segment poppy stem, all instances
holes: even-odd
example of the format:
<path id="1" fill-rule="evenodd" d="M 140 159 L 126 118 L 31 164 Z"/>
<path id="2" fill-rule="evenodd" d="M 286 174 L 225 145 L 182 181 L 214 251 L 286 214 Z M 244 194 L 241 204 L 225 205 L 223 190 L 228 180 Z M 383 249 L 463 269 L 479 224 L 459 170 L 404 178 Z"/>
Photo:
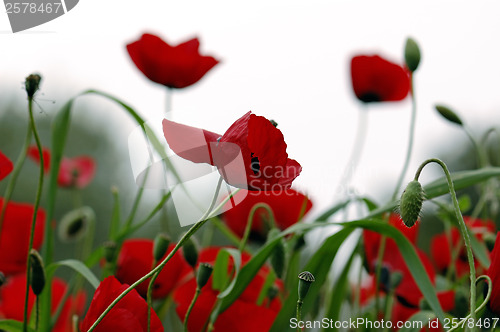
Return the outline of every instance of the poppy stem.
<path id="1" fill-rule="evenodd" d="M 28 108 L 30 120 L 31 129 L 34 135 L 35 140 L 39 154 L 40 159 L 39 172 L 39 179 L 34 205 L 33 215 L 30 234 L 29 244 L 28 249 L 28 254 L 33 247 L 34 236 L 37 216 L 42 193 L 44 174 L 44 163 L 41 143 L 36 127 L 33 114 L 33 97 L 29 95 L 28 100 Z M 27 332 L 28 328 L 28 303 L 30 286 L 31 270 L 31 260 L 29 255 L 28 255 L 26 264 L 27 268 L 26 273 L 26 287 L 24 308 L 23 325 L 23 331 Z M 50 223 L 50 219 L 45 222 Z"/>
<path id="2" fill-rule="evenodd" d="M 159 273 L 173 256 L 191 236 L 199 230 L 212 215 L 216 213 L 230 198 L 226 197 L 218 206 L 214 208 L 216 202 L 219 194 L 223 179 L 220 176 L 213 199 L 209 207 L 202 217 L 190 228 L 178 242 L 174 248 L 160 264 L 127 288 L 106 308 L 89 329 L 87 332 L 92 332 L 96 327 L 109 312 L 119 301 L 140 284 L 158 272 Z"/>
<path id="3" fill-rule="evenodd" d="M 268 204 L 264 203 L 257 203 L 251 209 L 248 217 L 246 226 L 243 237 L 239 245 L 238 251 L 243 252 L 247 241 L 250 234 L 253 222 L 254 216 L 257 210 L 260 209 L 264 209 L 267 211 L 269 218 L 269 228 L 271 229 L 275 227 L 275 220 L 273 212 L 271 208 Z"/>
<path id="4" fill-rule="evenodd" d="M 302 308 L 303 302 L 300 298 L 297 302 L 296 311 L 296 318 L 298 325 L 301 320 L 302 314 Z M 301 328 L 297 326 L 297 331 L 300 332 L 303 330 Z"/>
<path id="5" fill-rule="evenodd" d="M 201 292 L 201 288 L 198 286 L 197 285 L 194 296 L 189 306 L 184 319 L 184 332 L 188 332 L 188 320 L 191 312 L 196 302 L 198 297 Z"/>
<path id="6" fill-rule="evenodd" d="M 453 202 L 455 214 L 464 240 L 470 271 L 470 316 L 475 323 L 476 319 L 476 273 L 473 254 L 468 230 L 461 213 L 453 182 L 451 178 L 451 175 L 445 163 L 439 159 L 433 158 L 425 161 L 419 166 L 414 179 L 417 181 L 424 167 L 430 163 L 436 163 L 441 166 L 442 169 L 445 174 L 448 184 L 450 194 Z"/>

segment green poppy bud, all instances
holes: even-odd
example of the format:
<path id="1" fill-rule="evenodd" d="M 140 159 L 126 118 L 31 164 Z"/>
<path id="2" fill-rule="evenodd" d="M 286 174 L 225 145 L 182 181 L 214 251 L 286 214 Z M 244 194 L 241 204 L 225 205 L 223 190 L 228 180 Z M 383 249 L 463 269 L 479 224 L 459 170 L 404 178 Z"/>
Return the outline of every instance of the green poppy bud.
<path id="1" fill-rule="evenodd" d="M 43 260 L 39 253 L 35 249 L 31 249 L 30 253 L 31 267 L 31 277 L 30 282 L 33 293 L 37 296 L 43 291 L 45 284 L 46 278 Z"/>
<path id="2" fill-rule="evenodd" d="M 185 241 L 182 247 L 183 249 L 183 255 L 188 264 L 194 269 L 197 263 L 198 259 L 198 245 L 195 240 L 193 236 Z"/>
<path id="3" fill-rule="evenodd" d="M 421 211 L 424 198 L 424 192 L 422 186 L 416 179 L 408 184 L 406 188 L 401 197 L 400 204 L 399 208 L 401 217 L 404 223 L 408 227 L 412 227 L 416 222 L 419 219 Z"/>
<path id="4" fill-rule="evenodd" d="M 198 288 L 200 289 L 205 286 L 209 279 L 212 273 L 213 269 L 214 269 L 212 265 L 208 263 L 200 263 L 198 268 L 197 275 L 196 279 Z"/>
<path id="5" fill-rule="evenodd" d="M 95 214 L 92 208 L 88 207 L 82 207 L 71 211 L 65 214 L 62 218 L 59 225 L 58 230 L 58 234 L 61 241 L 66 242 L 74 242 L 78 241 L 84 237 L 87 232 L 89 228 L 90 223 L 95 221 Z"/>
<path id="6" fill-rule="evenodd" d="M 41 80 L 41 76 L 38 74 L 32 74 L 25 78 L 25 87 L 27 94 L 29 98 L 32 98 L 39 88 L 39 87 Z"/>
<path id="7" fill-rule="evenodd" d="M 278 243 L 275 247 L 270 257 L 271 265 L 276 274 L 278 278 L 282 278 L 285 268 L 286 255 L 285 252 L 285 244 L 281 238 Z M 269 231 L 268 236 L 268 241 L 274 238 L 281 232 L 277 228 L 274 228 Z"/>
<path id="8" fill-rule="evenodd" d="M 103 243 L 104 253 L 104 257 L 107 263 L 113 263 L 115 260 L 117 256 L 117 248 L 118 250 L 117 244 L 113 241 L 107 241 Z"/>
<path id="9" fill-rule="evenodd" d="M 160 261 L 167 251 L 169 245 L 171 241 L 169 237 L 169 236 L 164 233 L 160 233 L 155 237 L 154 241 L 153 252 L 153 256 L 155 260 L 156 261 Z"/>
<path id="10" fill-rule="evenodd" d="M 274 127 L 277 127 L 278 125 L 278 123 L 277 122 L 273 120 L 269 120 Z"/>
<path id="11" fill-rule="evenodd" d="M 415 40 L 411 39 L 413 38 L 408 38 L 406 42 L 405 49 L 405 61 L 408 68 L 411 72 L 415 71 L 419 65 L 421 58 L 420 50 L 418 45 Z"/>
<path id="12" fill-rule="evenodd" d="M 454 111 L 447 107 L 443 105 L 435 105 L 435 108 L 441 116 L 447 120 L 460 126 L 464 125 L 463 124 L 462 120 L 460 118 Z"/>
<path id="13" fill-rule="evenodd" d="M 307 271 L 302 271 L 298 276 L 299 280 L 298 289 L 298 300 L 302 302 L 305 298 L 308 292 L 311 285 L 315 280 L 314 275 Z"/>

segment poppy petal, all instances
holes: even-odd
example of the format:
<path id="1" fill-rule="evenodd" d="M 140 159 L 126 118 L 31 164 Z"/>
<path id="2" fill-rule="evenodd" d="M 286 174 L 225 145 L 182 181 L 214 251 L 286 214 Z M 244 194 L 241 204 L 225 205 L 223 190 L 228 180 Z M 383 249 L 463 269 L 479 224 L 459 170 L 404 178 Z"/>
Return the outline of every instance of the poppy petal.
<path id="1" fill-rule="evenodd" d="M 13 164 L 0 150 L 0 181 L 6 177 L 13 169 Z"/>

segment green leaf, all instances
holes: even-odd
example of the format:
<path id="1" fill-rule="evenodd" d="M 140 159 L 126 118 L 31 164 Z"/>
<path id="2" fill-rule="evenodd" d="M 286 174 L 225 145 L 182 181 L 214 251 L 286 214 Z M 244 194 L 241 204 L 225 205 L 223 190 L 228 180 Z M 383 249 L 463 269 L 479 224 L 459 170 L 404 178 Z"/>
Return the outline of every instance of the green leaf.
<path id="1" fill-rule="evenodd" d="M 398 331 L 403 332 L 417 332 L 421 331 L 421 329 L 428 325 L 429 321 L 433 320 L 436 318 L 436 314 L 434 312 L 430 311 L 419 311 L 410 317 L 405 323 L 408 327 L 403 327 Z M 419 322 L 421 323 L 416 323 Z"/>
<path id="2" fill-rule="evenodd" d="M 23 332 L 23 323 L 15 320 L 11 320 L 9 319 L 7 320 L 0 320 L 0 330 L 2 330 L 10 332 Z M 30 332 L 36 332 L 36 331 L 28 326 L 27 331 Z"/>
<path id="3" fill-rule="evenodd" d="M 318 217 L 315 219 L 319 222 L 325 222 L 330 217 L 340 210 L 346 207 L 351 201 L 349 198 L 348 200 L 341 202 L 335 205 L 326 211 Z"/>
<path id="4" fill-rule="evenodd" d="M 227 296 L 233 289 L 235 285 L 237 279 L 241 271 L 241 265 L 242 263 L 241 258 L 241 254 L 238 250 L 230 248 L 224 248 L 220 250 L 222 250 L 228 252 L 231 256 L 233 258 L 234 264 L 235 275 L 232 281 L 226 289 L 217 296 L 220 298 Z"/>
<path id="5" fill-rule="evenodd" d="M 100 283 L 100 282 L 97 278 L 88 267 L 79 260 L 71 259 L 60 261 L 52 263 L 51 265 L 47 267 L 47 274 L 53 275 L 55 271 L 58 267 L 64 266 L 72 268 L 74 270 L 84 277 L 96 290 Z"/>
<path id="6" fill-rule="evenodd" d="M 219 250 L 215 263 L 212 278 L 212 287 L 214 290 L 221 291 L 227 284 L 229 278 L 228 273 L 229 253 L 224 250 Z"/>

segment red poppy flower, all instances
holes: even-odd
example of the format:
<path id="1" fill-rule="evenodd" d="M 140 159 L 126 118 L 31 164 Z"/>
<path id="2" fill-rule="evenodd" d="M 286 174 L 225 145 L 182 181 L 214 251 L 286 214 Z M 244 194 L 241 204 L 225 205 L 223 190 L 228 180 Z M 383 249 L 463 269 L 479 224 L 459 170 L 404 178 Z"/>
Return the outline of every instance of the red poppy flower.
<path id="1" fill-rule="evenodd" d="M 422 294 L 408 268 L 406 263 L 397 246 L 394 240 L 387 238 L 386 245 L 382 262 L 383 266 L 388 269 L 390 273 L 397 272 L 402 273 L 402 279 L 395 291 L 397 297 L 408 305 L 418 307 Z M 374 273 L 376 268 L 377 258 L 381 240 L 380 234 L 372 231 L 364 231 L 363 234 L 365 253 L 366 258 L 370 272 Z M 411 243 L 415 244 L 417 238 L 419 223 L 411 228 L 405 227 L 398 215 L 392 214 L 389 221 L 391 225 L 395 226 L 408 238 Z M 429 259 L 425 253 L 419 249 L 415 247 L 418 255 L 432 283 L 434 283 L 435 277 L 435 272 Z"/>
<path id="2" fill-rule="evenodd" d="M 184 88 L 193 84 L 200 80 L 204 75 L 218 63 L 218 60 L 210 56 L 202 56 L 199 52 L 199 40 L 194 38 L 176 46 L 172 46 L 167 43 L 157 36 L 150 34 L 143 34 L 140 39 L 127 45 L 127 50 L 132 60 L 139 70 L 147 77 L 154 82 L 164 85 L 171 88 Z"/>
<path id="3" fill-rule="evenodd" d="M 147 331 L 147 323 L 148 309 L 146 301 L 134 289 L 116 304 L 96 327 L 93 331 L 97 332 L 120 331 L 127 332 L 143 332 Z M 80 331 L 87 331 L 110 304 L 116 298 L 125 290 L 128 288 L 128 284 L 121 284 L 115 277 L 111 276 L 102 281 L 96 290 L 88 311 L 80 326 Z M 164 330 L 160 320 L 152 308 L 151 310 L 151 331 L 156 332 Z"/>
<path id="4" fill-rule="evenodd" d="M 81 189 L 87 186 L 92 180 L 95 174 L 95 168 L 96 168 L 94 160 L 90 157 L 86 156 L 79 156 L 81 157 L 69 158 L 63 157 L 61 161 L 60 168 L 57 181 L 59 186 L 65 188 L 71 188 L 75 187 Z M 42 152 L 44 160 L 44 172 L 48 173 L 50 169 L 50 151 L 43 147 Z M 36 146 L 31 146 L 28 150 L 28 156 L 35 162 L 39 163 L 40 161 L 38 150 Z"/>
<path id="5" fill-rule="evenodd" d="M 289 158 L 286 152 L 286 145 L 282 133 L 267 119 L 248 112 L 238 120 L 222 135 L 163 119 L 163 127 L 164 135 L 171 149 L 179 156 L 195 163 L 207 163 L 218 168 L 220 174 L 230 185 L 249 190 L 276 191 L 290 188 L 292 182 L 301 172 L 301 165 L 294 160 Z"/>
<path id="6" fill-rule="evenodd" d="M 408 71 L 404 68 L 398 65 L 388 61 L 377 55 L 371 56 L 361 55 L 359 56 L 354 56 L 351 61 L 351 74 L 353 90 L 357 98 L 364 103 L 374 102 L 397 101 L 404 99 L 408 95 L 410 87 L 410 83 Z"/>
<path id="7" fill-rule="evenodd" d="M 225 311 L 219 316 L 214 325 L 214 332 L 233 332 L 268 331 L 272 325 L 281 307 L 281 302 L 277 296 L 271 301 L 264 301 L 261 306 L 256 304 L 258 297 L 268 275 L 270 270 L 267 266 L 263 266 L 259 272 L 236 301 Z M 212 278 L 210 278 L 206 286 L 204 286 L 189 317 L 188 326 L 190 332 L 204 331 L 204 327 L 208 320 L 213 307 L 217 299 L 218 291 L 213 289 L 212 284 Z M 177 304 L 176 311 L 179 317 L 183 320 L 194 295 L 196 287 L 196 282 L 192 273 L 191 278 L 174 290 L 174 300 Z M 206 262 L 214 264 L 220 248 L 211 247 L 200 252 L 199 262 Z M 251 256 L 243 252 L 242 259 L 243 265 L 250 260 Z M 227 268 L 232 269 L 232 260 Z M 281 283 L 276 286 L 281 288 Z"/>
<path id="8" fill-rule="evenodd" d="M 6 284 L 0 287 L 0 317 L 19 321 L 23 321 L 26 280 L 26 276 L 23 274 L 9 278 Z M 64 304 L 63 308 L 55 325 L 51 331 L 54 332 L 61 332 L 72 331 L 72 318 L 73 314 L 80 315 L 83 313 L 85 305 L 85 292 L 78 292 L 77 297 L 70 295 Z M 55 313 L 68 288 L 65 282 L 55 277 L 52 282 L 52 297 L 51 314 Z M 28 299 L 28 308 L 29 316 L 35 301 L 35 296 L 31 290 Z"/>
<path id="9" fill-rule="evenodd" d="M 500 232 L 498 232 L 496 238 L 495 244 L 493 250 L 491 254 L 491 263 L 489 268 L 486 274 L 491 278 L 492 282 L 492 292 L 491 297 L 489 303 L 490 308 L 495 314 L 500 315 L 500 235 L 499 237 Z"/>
<path id="10" fill-rule="evenodd" d="M 6 208 L 0 236 L 0 270 L 6 275 L 11 275 L 25 271 L 29 245 L 29 240 L 32 221 L 34 210 L 33 206 L 28 204 L 17 203 L 9 201 Z M 43 241 L 45 218 L 45 213 L 43 209 L 38 209 L 33 244 L 34 249 L 39 249 Z M 4 200 L 0 197 L 0 210 L 3 208 Z"/>
<path id="11" fill-rule="evenodd" d="M 13 165 L 11 161 L 0 151 L 0 181 L 6 177 L 13 169 Z"/>
<path id="12" fill-rule="evenodd" d="M 261 191 L 255 192 L 248 192 L 240 191 L 234 197 L 234 201 L 238 202 L 237 205 L 231 208 L 232 204 L 228 202 L 225 208 L 228 210 L 224 213 L 223 218 L 230 229 L 241 238 L 244 233 L 249 215 L 254 205 L 261 203 L 268 204 L 273 212 L 276 225 L 279 229 L 283 230 L 299 221 L 312 207 L 312 202 L 304 195 L 292 189 L 275 192 L 265 192 Z M 265 219 L 268 218 L 267 211 L 263 210 L 257 210 L 254 216 L 251 230 L 251 234 L 265 239 L 268 227 Z"/>
<path id="13" fill-rule="evenodd" d="M 150 271 L 151 271 L 153 263 L 153 248 L 154 244 L 153 240 L 147 239 L 133 239 L 124 241 L 118 258 L 117 265 L 116 277 L 121 283 L 132 284 Z M 189 266 L 183 258 L 182 254 L 179 250 L 169 261 L 163 269 L 156 280 L 154 285 L 152 294 L 154 298 L 161 298 L 166 297 L 177 284 L 184 272 L 182 271 Z M 137 290 L 144 298 L 147 294 L 147 290 L 150 279 L 148 279 L 136 287 Z M 163 258 L 165 258 L 174 248 L 176 244 L 171 244 Z"/>
<path id="14" fill-rule="evenodd" d="M 433 236 L 431 243 L 431 254 L 436 266 L 439 271 L 443 271 L 449 268 L 452 262 L 449 237 L 443 233 Z M 469 272 L 469 266 L 466 251 L 463 245 L 461 233 L 457 228 L 452 228 L 451 233 L 451 244 L 454 249 L 460 244 L 462 247 L 454 264 L 458 278 L 470 273 Z M 464 216 L 464 221 L 479 241 L 483 242 L 483 234 L 488 232 L 493 233 L 495 230 L 495 223 L 491 220 L 473 219 L 467 216 Z M 486 268 L 485 267 L 481 267 L 479 261 L 475 260 L 476 269 Z"/>

